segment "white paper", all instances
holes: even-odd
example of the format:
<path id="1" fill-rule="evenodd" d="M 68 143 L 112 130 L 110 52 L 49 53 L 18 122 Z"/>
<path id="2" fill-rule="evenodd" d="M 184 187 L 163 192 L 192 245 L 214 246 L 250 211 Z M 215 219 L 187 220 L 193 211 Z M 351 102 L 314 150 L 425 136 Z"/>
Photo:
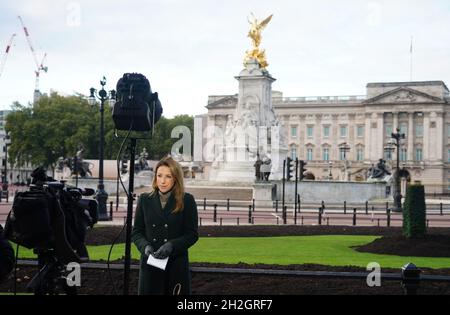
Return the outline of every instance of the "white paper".
<path id="1" fill-rule="evenodd" d="M 160 269 L 165 270 L 168 261 L 168 257 L 167 257 L 164 259 L 158 259 L 154 257 L 151 255 L 149 255 L 147 262 L 148 265 L 151 265 Z"/>

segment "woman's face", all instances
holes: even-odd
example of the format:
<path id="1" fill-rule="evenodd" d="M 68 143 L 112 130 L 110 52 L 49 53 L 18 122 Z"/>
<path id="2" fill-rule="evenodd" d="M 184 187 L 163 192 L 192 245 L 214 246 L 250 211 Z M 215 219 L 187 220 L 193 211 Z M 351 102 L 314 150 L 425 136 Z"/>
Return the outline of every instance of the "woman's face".
<path id="1" fill-rule="evenodd" d="M 174 185 L 174 181 L 175 181 L 174 177 L 171 172 L 169 167 L 165 166 L 160 166 L 157 171 L 157 185 L 159 190 L 163 193 L 165 193 L 171 190 Z"/>

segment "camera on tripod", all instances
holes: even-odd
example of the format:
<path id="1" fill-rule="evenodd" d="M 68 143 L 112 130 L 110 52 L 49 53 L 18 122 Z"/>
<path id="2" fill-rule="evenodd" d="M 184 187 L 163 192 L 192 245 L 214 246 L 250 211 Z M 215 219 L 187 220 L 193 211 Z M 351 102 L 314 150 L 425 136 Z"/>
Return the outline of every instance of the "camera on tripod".
<path id="1" fill-rule="evenodd" d="M 91 196 L 96 192 L 92 189 L 81 189 L 74 187 L 66 186 L 64 182 L 59 182 L 47 176 L 44 168 L 39 167 L 31 174 L 33 181 L 29 191 L 21 192 L 16 194 L 12 208 L 7 218 L 4 233 L 5 237 L 16 244 L 33 250 L 37 254 L 40 271 L 30 282 L 29 288 L 39 293 L 49 293 L 45 291 L 53 290 L 57 279 L 62 277 L 63 266 L 69 263 L 87 261 L 89 257 L 85 242 L 86 231 L 88 227 L 92 228 L 98 219 L 98 205 L 96 200 L 84 199 L 83 196 Z"/>

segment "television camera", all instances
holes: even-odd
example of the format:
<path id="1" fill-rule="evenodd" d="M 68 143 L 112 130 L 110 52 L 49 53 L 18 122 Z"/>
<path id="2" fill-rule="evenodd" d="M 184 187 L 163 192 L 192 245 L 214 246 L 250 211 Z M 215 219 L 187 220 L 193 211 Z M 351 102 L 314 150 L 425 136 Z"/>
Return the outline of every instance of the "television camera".
<path id="1" fill-rule="evenodd" d="M 67 294 L 76 294 L 76 288 L 68 286 L 64 273 L 66 265 L 72 262 L 80 263 L 89 259 L 85 241 L 86 232 L 88 227 L 92 228 L 98 219 L 98 205 L 96 200 L 83 198 L 83 196 L 92 196 L 96 192 L 92 189 L 82 189 L 65 185 L 64 181 L 57 181 L 46 175 L 44 168 L 40 167 L 33 171 L 31 175 L 33 179 L 29 191 L 21 192 L 16 194 L 12 208 L 7 219 L 4 232 L 7 239 L 19 245 L 33 250 L 38 258 L 39 272 L 28 284 L 27 289 L 37 294 L 56 294 L 61 287 Z"/>

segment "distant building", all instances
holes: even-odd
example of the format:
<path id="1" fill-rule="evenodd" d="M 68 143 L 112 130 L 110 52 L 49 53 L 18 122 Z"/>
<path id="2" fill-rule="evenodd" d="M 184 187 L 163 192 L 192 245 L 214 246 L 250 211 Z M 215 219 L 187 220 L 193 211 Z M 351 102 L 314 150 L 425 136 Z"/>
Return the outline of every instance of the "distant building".
<path id="1" fill-rule="evenodd" d="M 7 145 L 6 143 L 11 141 L 6 139 L 6 133 L 5 129 L 6 119 L 11 110 L 0 110 L 0 172 L 1 176 L 0 178 L 0 182 L 4 184 L 5 178 L 5 169 L 7 173 L 7 181 L 9 184 L 20 183 L 26 183 L 33 169 L 31 165 L 19 167 L 16 165 L 12 165 L 8 162 L 6 166 Z"/>
<path id="2" fill-rule="evenodd" d="M 400 166 L 406 170 L 406 180 L 422 181 L 428 193 L 450 193 L 450 113 L 450 92 L 443 81 L 368 83 L 365 96 L 287 97 L 283 97 L 281 92 L 272 92 L 272 100 L 275 113 L 284 127 L 290 157 L 307 161 L 306 169 L 312 173 L 317 180 L 334 179 L 343 179 L 345 171 L 351 180 L 363 181 L 367 179 L 367 170 L 383 157 L 391 168 L 396 166 L 396 152 L 388 153 L 384 150 L 397 127 L 406 137 L 400 148 Z M 208 112 L 204 117 L 203 127 L 214 126 L 223 127 L 229 117 L 234 115 L 238 99 L 238 95 L 209 96 L 207 108 Z M 349 150 L 344 154 L 341 149 L 342 145 L 347 145 Z M 204 139 L 204 143 L 212 140 Z"/>

